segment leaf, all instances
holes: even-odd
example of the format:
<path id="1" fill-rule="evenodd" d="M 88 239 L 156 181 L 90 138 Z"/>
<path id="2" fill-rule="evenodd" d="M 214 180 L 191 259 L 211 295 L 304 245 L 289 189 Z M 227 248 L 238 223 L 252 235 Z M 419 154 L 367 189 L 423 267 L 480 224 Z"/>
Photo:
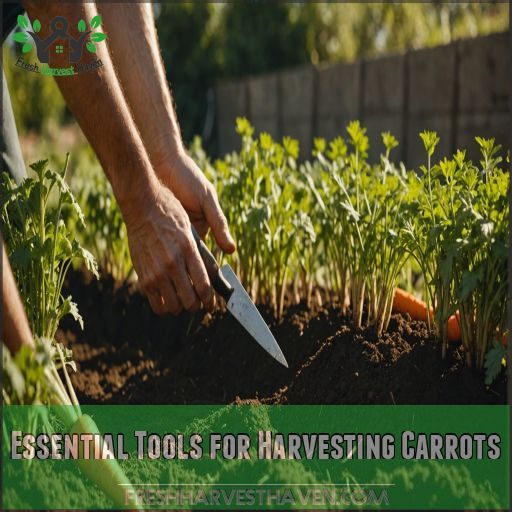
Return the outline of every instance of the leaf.
<path id="1" fill-rule="evenodd" d="M 390 151 L 399 145 L 399 143 L 397 139 L 388 131 L 381 133 L 382 140 L 385 147 L 387 151 Z"/>
<path id="2" fill-rule="evenodd" d="M 91 252 L 84 248 L 80 246 L 80 253 L 85 263 L 87 269 L 98 279 L 99 277 L 97 263 L 94 257 Z"/>
<path id="3" fill-rule="evenodd" d="M 487 353 L 485 359 L 485 385 L 491 385 L 501 371 L 502 366 L 506 363 L 506 348 L 502 344 L 495 340 L 492 347 Z"/>
<path id="4" fill-rule="evenodd" d="M 33 31 L 37 33 L 38 32 L 39 32 L 41 28 L 41 24 L 39 20 L 37 19 L 33 21 L 32 27 L 33 25 Z"/>
<path id="5" fill-rule="evenodd" d="M 13 40 L 19 43 L 24 43 L 28 41 L 28 34 L 24 32 L 16 32 L 13 36 Z"/>
<path id="6" fill-rule="evenodd" d="M 96 53 L 97 50 L 95 44 L 91 42 L 87 42 L 86 47 L 88 51 L 92 53 Z"/>
<path id="7" fill-rule="evenodd" d="M 68 296 L 67 298 L 63 300 L 63 301 L 59 307 L 58 314 L 59 320 L 65 316 L 65 315 L 69 314 L 79 323 L 82 330 L 84 326 L 82 317 L 79 313 L 78 309 L 77 304 L 72 301 L 72 297 Z"/>
<path id="8" fill-rule="evenodd" d="M 464 302 L 477 286 L 479 281 L 479 277 L 476 271 L 470 271 L 466 270 L 463 274 L 460 284 L 459 299 L 462 302 Z"/>
<path id="9" fill-rule="evenodd" d="M 3 346 L 2 356 L 3 356 L 3 365 L 4 382 L 3 386 L 5 390 L 6 384 L 5 380 L 7 380 L 16 397 L 22 397 L 25 393 L 25 380 L 22 372 L 16 364 L 7 348 Z M 22 347 L 23 350 L 26 347 Z"/>
<path id="10" fill-rule="evenodd" d="M 82 18 L 78 23 L 78 31 L 81 32 L 85 32 L 86 28 L 86 24 L 84 20 Z"/>
<path id="11" fill-rule="evenodd" d="M 436 147 L 440 141 L 438 134 L 434 131 L 428 131 L 426 130 L 420 133 L 420 138 L 422 139 L 426 151 L 429 156 L 432 156 L 434 152 Z"/>
<path id="12" fill-rule="evenodd" d="M 29 24 L 28 20 L 25 16 L 21 15 L 18 15 L 17 20 L 19 27 L 26 30 L 27 29 L 29 28 Z"/>
<path id="13" fill-rule="evenodd" d="M 9 255 L 9 259 L 13 267 L 19 269 L 24 269 L 28 267 L 32 260 L 31 256 L 32 256 L 28 243 L 26 243 L 13 250 Z"/>
<path id="14" fill-rule="evenodd" d="M 454 255 L 450 252 L 445 258 L 441 260 L 440 265 L 440 274 L 443 285 L 447 285 L 450 281 L 452 276 L 452 272 Z"/>
<path id="15" fill-rule="evenodd" d="M 23 44 L 22 51 L 22 53 L 26 53 L 30 52 L 32 48 L 32 44 L 28 43 Z"/>
<path id="16" fill-rule="evenodd" d="M 102 22 L 102 18 L 101 15 L 97 14 L 99 15 L 94 16 L 91 21 L 91 27 L 95 29 L 99 27 L 100 26 Z"/>
<path id="17" fill-rule="evenodd" d="M 43 159 L 38 161 L 37 161 L 29 165 L 30 168 L 35 171 L 38 175 L 42 175 L 48 164 L 48 159 Z"/>
<path id="18" fill-rule="evenodd" d="M 73 317 L 79 324 L 82 330 L 83 330 L 84 326 L 83 319 L 78 310 L 78 307 L 76 303 L 70 300 L 69 302 L 70 308 L 69 312 Z M 74 367 L 75 372 L 76 371 L 76 367 Z M 71 297 L 68 298 L 71 299 Z"/>
<path id="19" fill-rule="evenodd" d="M 237 133 L 245 137 L 251 137 L 254 131 L 254 129 L 248 120 L 244 117 L 237 117 L 236 122 L 236 129 Z"/>
<path id="20" fill-rule="evenodd" d="M 97 33 L 93 33 L 91 36 L 91 40 L 95 42 L 100 42 L 105 40 L 106 39 L 106 35 L 104 33 L 98 32 Z"/>

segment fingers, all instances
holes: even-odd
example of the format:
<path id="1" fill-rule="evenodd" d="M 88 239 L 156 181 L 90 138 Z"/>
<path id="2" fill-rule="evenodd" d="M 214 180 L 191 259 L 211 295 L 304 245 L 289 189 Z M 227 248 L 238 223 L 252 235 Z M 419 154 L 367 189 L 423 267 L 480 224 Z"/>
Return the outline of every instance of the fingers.
<path id="1" fill-rule="evenodd" d="M 141 284 L 141 289 L 147 297 L 154 312 L 159 315 L 170 313 L 177 316 L 184 309 L 190 312 L 197 312 L 202 305 L 205 310 L 212 311 L 214 307 L 214 293 L 207 273 L 194 240 L 190 233 L 190 237 L 185 236 L 180 249 L 167 250 L 167 261 L 159 266 L 158 271 L 153 275 L 146 275 L 144 280 Z"/>
<path id="2" fill-rule="evenodd" d="M 173 315 L 178 315 L 184 310 L 173 283 L 166 279 L 161 282 L 161 292 L 163 301 L 165 306 L 166 312 L 170 313 Z"/>
<path id="3" fill-rule="evenodd" d="M 215 239 L 220 248 L 226 253 L 231 253 L 235 251 L 236 247 L 235 243 L 229 231 L 228 223 L 220 206 L 216 192 L 213 186 L 209 186 L 207 194 L 203 206 L 203 210 L 207 221 L 211 229 Z"/>
<path id="4" fill-rule="evenodd" d="M 178 243 L 179 249 L 169 253 L 174 254 L 167 266 L 168 272 L 166 277 L 172 280 L 176 294 L 171 294 L 167 291 L 173 301 L 177 298 L 180 302 L 183 308 L 190 312 L 196 312 L 203 305 L 204 309 L 209 310 L 213 310 L 213 291 L 203 262 L 200 255 L 196 244 L 192 236 L 192 232 L 188 230 L 179 238 Z"/>
<path id="5" fill-rule="evenodd" d="M 162 298 L 158 292 L 150 291 L 146 291 L 145 293 L 147 297 L 151 307 L 154 313 L 161 315 L 167 313 L 166 308 L 162 300 Z"/>
<path id="6" fill-rule="evenodd" d="M 204 308 L 208 311 L 212 311 L 214 306 L 214 293 L 205 267 L 196 244 L 194 240 L 192 240 L 187 255 L 186 263 L 188 272 L 193 284 L 195 292 L 202 303 Z"/>

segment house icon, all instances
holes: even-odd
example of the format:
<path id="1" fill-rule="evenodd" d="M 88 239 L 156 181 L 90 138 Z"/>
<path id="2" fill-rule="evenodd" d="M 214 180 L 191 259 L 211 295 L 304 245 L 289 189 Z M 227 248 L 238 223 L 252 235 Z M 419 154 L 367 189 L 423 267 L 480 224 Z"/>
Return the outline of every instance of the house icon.
<path id="1" fill-rule="evenodd" d="M 48 63 L 50 67 L 63 68 L 69 67 L 70 63 L 76 63 L 82 58 L 83 48 L 87 38 L 92 31 L 84 32 L 76 39 L 68 34 L 68 23 L 67 19 L 61 16 L 57 16 L 51 21 L 50 26 L 52 31 L 45 39 L 41 39 L 35 32 L 28 31 L 34 41 L 38 58 L 41 63 Z"/>

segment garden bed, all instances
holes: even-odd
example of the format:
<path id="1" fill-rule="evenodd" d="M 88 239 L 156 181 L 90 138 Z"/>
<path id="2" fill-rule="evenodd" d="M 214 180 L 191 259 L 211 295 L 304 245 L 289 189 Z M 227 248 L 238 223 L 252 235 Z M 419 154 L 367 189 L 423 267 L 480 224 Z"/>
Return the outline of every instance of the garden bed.
<path id="1" fill-rule="evenodd" d="M 85 323 L 84 331 L 70 319 L 62 320 L 59 338 L 71 345 L 79 370 L 72 378 L 81 403 L 156 404 L 229 403 L 240 400 L 257 400 L 264 403 L 317 404 L 497 404 L 506 402 L 506 383 L 504 374 L 489 388 L 485 388 L 483 375 L 467 368 L 457 347 L 451 348 L 445 360 L 441 360 L 440 347 L 430 335 L 423 323 L 393 314 L 388 331 L 378 338 L 371 329 L 354 330 L 349 319 L 340 315 L 340 307 L 332 306 L 309 310 L 303 305 L 288 305 L 281 321 L 277 323 L 267 308 L 259 306 L 289 362 L 290 369 L 283 368 L 262 350 L 227 313 L 219 311 L 212 315 L 158 317 L 152 313 L 145 299 L 128 286 L 116 288 L 111 279 L 91 280 L 80 273 L 71 273 L 68 280 L 67 290 L 79 304 Z"/>

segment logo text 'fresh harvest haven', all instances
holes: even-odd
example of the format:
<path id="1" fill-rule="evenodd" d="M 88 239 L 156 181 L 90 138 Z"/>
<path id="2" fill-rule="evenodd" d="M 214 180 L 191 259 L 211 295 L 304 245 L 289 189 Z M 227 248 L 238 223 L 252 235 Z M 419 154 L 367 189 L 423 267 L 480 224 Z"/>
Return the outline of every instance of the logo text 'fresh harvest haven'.
<path id="1" fill-rule="evenodd" d="M 27 54 L 34 48 L 39 62 L 29 63 L 20 56 L 17 60 L 15 65 L 27 71 L 38 73 L 49 76 L 69 76 L 98 69 L 104 65 L 100 59 L 91 62 L 84 58 L 84 49 L 91 54 L 96 54 L 97 50 L 96 44 L 106 40 L 106 35 L 102 32 L 96 30 L 101 26 L 102 19 L 100 15 L 93 16 L 89 29 L 84 19 L 80 19 L 77 24 L 78 35 L 76 37 L 70 33 L 70 23 L 64 16 L 58 16 L 52 19 L 49 26 L 49 32 L 43 37 L 41 33 L 42 25 L 38 19 L 34 20 L 31 27 L 26 16 L 20 15 L 17 20 L 19 30 L 13 36 L 14 41 L 22 44 L 22 53 Z"/>

